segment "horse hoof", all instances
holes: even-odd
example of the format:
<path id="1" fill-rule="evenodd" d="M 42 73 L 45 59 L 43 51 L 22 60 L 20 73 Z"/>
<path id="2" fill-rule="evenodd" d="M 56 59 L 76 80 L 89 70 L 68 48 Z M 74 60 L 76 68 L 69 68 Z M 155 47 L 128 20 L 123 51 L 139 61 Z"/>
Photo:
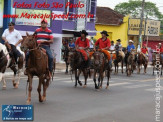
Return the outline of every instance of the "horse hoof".
<path id="1" fill-rule="evenodd" d="M 73 86 L 76 88 L 77 88 L 77 85 Z"/>
<path id="2" fill-rule="evenodd" d="M 16 89 L 18 89 L 18 84 L 17 84 L 13 87 Z"/>
<path id="3" fill-rule="evenodd" d="M 88 85 L 84 85 L 83 88 L 86 88 L 87 86 Z"/>
<path id="4" fill-rule="evenodd" d="M 43 102 L 43 99 L 41 98 L 39 98 L 39 102 Z"/>
<path id="5" fill-rule="evenodd" d="M 100 86 L 99 89 L 102 89 L 102 86 Z"/>
<path id="6" fill-rule="evenodd" d="M 46 97 L 43 96 L 42 99 L 43 102 L 46 101 Z"/>
<path id="7" fill-rule="evenodd" d="M 96 89 L 97 92 L 101 91 L 99 90 L 101 89 Z"/>
<path id="8" fill-rule="evenodd" d="M 6 86 L 2 86 L 4 87 L 1 89 L 6 90 Z"/>
<path id="9" fill-rule="evenodd" d="M 30 105 L 31 101 L 29 100 L 27 100 L 26 103 L 28 105 Z"/>
<path id="10" fill-rule="evenodd" d="M 78 82 L 81 87 L 82 85 L 81 81 L 80 80 L 79 82 Z"/>
<path id="11" fill-rule="evenodd" d="M 107 85 L 105 89 L 108 89 L 110 87 L 108 86 Z"/>

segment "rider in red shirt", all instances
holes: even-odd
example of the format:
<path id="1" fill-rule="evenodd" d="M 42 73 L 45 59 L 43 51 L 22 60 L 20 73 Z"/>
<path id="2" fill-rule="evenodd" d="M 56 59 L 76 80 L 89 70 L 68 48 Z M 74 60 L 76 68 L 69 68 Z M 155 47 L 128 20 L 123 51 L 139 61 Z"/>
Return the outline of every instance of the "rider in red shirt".
<path id="1" fill-rule="evenodd" d="M 147 61 L 148 59 L 148 52 L 147 45 L 145 43 L 141 49 L 141 51 L 144 55 Z"/>
<path id="2" fill-rule="evenodd" d="M 94 47 L 98 46 L 99 44 L 99 50 L 100 48 L 102 52 L 106 55 L 107 55 L 110 66 L 111 68 L 112 66 L 112 61 L 110 53 L 107 51 L 110 49 L 111 43 L 109 39 L 110 38 L 106 38 L 109 36 L 107 30 L 106 32 L 105 30 L 101 32 L 102 36 L 103 37 L 99 39 L 95 42 L 95 46 Z"/>
<path id="3" fill-rule="evenodd" d="M 83 30 L 79 33 L 81 33 L 81 37 L 78 38 L 75 43 L 76 49 L 78 51 L 82 53 L 84 57 L 85 61 L 87 61 L 86 65 L 88 66 L 89 64 L 89 51 L 87 49 L 90 47 L 89 42 L 89 40 L 85 37 L 89 34 L 84 30 Z"/>

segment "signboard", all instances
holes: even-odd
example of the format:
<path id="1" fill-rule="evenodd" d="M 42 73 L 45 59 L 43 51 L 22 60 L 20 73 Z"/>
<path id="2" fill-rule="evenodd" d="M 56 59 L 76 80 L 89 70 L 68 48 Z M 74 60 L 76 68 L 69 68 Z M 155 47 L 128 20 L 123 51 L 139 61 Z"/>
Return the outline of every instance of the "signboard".
<path id="1" fill-rule="evenodd" d="M 3 16 L 4 4 L 4 0 L 0 0 L 0 28 L 4 27 L 3 26 Z"/>
<path id="2" fill-rule="evenodd" d="M 85 29 L 86 23 L 86 18 L 77 18 L 77 30 L 80 31 Z M 86 14 L 86 0 L 80 0 L 80 3 L 85 5 L 83 6 L 85 7 L 80 8 L 79 6 L 78 10 L 78 15 L 83 14 L 83 15 Z"/>
<path id="3" fill-rule="evenodd" d="M 48 23 L 48 27 L 50 27 L 51 23 L 50 19 L 51 11 L 49 10 L 42 10 L 26 9 L 16 9 L 16 15 L 19 15 L 18 19 L 17 17 L 15 23 L 17 25 L 21 25 L 36 26 L 41 26 L 41 20 L 45 17 L 47 19 Z"/>
<path id="4" fill-rule="evenodd" d="M 128 31 L 128 35 L 139 35 L 140 23 L 140 19 L 129 19 L 129 24 Z M 145 21 L 143 21 L 142 28 L 143 26 L 142 31 L 142 35 L 144 35 L 144 27 L 145 23 L 144 25 Z"/>
<path id="5" fill-rule="evenodd" d="M 146 35 L 149 36 L 159 36 L 160 32 L 160 21 L 151 20 L 147 20 L 146 29 Z"/>
<path id="6" fill-rule="evenodd" d="M 148 36 L 159 36 L 160 32 L 160 21 L 152 20 L 146 20 L 146 28 L 145 25 L 145 20 L 143 21 L 142 30 L 142 35 L 144 35 L 144 29 L 145 31 L 145 35 Z M 137 35 L 137 36 L 139 35 L 140 25 L 140 19 L 129 19 L 128 36 L 129 35 Z"/>

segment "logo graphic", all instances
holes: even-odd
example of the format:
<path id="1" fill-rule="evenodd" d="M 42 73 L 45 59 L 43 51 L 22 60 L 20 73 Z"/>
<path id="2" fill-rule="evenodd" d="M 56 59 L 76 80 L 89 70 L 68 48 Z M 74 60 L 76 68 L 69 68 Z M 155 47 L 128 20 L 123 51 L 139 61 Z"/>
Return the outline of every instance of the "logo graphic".
<path id="1" fill-rule="evenodd" d="M 8 121 L 12 121 L 10 120 L 14 121 L 16 120 L 19 121 L 32 121 L 33 119 L 33 106 L 31 105 L 2 105 L 2 120 L 5 121 L 5 120 Z"/>

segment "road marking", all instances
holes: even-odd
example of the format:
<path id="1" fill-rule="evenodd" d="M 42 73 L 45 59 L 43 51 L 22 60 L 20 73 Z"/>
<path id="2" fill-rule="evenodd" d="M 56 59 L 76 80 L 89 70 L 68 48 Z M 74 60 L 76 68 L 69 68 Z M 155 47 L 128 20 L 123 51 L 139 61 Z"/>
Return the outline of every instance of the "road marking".
<path id="1" fill-rule="evenodd" d="M 145 91 L 152 91 L 153 92 L 157 90 L 155 88 L 151 88 L 149 89 L 145 89 Z M 161 85 L 160 90 L 163 90 L 163 87 Z"/>
<path id="2" fill-rule="evenodd" d="M 124 82 L 122 83 L 114 83 L 109 85 L 112 86 L 119 86 L 123 85 L 132 84 L 128 82 Z"/>
<path id="3" fill-rule="evenodd" d="M 139 84 L 141 85 L 136 85 L 126 86 L 123 87 L 127 88 L 139 88 L 149 86 L 153 86 L 151 85 L 145 84 Z"/>

